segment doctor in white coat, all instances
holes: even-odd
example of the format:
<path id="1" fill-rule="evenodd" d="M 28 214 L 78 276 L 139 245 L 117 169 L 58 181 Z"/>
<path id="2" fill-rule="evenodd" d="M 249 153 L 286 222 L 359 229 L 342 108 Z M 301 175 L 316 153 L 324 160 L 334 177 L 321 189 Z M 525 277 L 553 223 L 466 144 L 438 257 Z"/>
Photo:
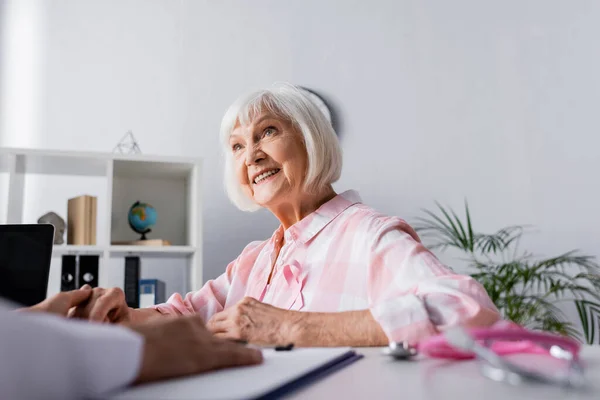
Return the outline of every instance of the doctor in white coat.
<path id="1" fill-rule="evenodd" d="M 17 311 L 7 303 L 0 302 L 0 398 L 5 399 L 77 399 L 98 396 L 133 383 L 139 383 L 198 373 L 225 367 L 262 363 L 261 352 L 238 344 L 213 337 L 199 317 L 158 319 L 140 325 L 127 327 L 94 323 L 64 318 L 72 307 L 85 303 L 93 291 L 86 285 L 83 289 L 60 293 L 35 306 Z"/>

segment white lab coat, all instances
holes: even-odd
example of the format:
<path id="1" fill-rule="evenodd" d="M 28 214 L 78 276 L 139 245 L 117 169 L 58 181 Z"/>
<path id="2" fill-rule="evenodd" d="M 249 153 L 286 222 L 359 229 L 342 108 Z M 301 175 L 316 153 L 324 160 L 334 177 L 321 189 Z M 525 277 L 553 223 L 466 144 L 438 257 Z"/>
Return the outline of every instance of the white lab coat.
<path id="1" fill-rule="evenodd" d="M 122 327 L 72 320 L 46 314 L 11 311 L 12 306 L 0 300 L 0 399 L 5 400 L 52 399 L 80 399 L 98 396 L 131 383 L 135 378 L 140 367 L 143 348 L 143 336 Z"/>

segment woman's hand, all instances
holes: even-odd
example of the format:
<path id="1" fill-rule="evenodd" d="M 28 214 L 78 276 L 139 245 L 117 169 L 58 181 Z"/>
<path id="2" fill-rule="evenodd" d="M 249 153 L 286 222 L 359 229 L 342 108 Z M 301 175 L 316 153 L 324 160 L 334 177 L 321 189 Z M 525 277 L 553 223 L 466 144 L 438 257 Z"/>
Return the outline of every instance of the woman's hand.
<path id="1" fill-rule="evenodd" d="M 274 307 L 247 296 L 234 306 L 228 308 L 222 312 L 215 314 L 207 323 L 208 328 L 215 336 L 230 339 L 238 340 L 256 344 L 281 345 L 286 345 L 294 342 L 295 327 L 301 313 Z"/>
<path id="2" fill-rule="evenodd" d="M 61 292 L 31 307 L 20 309 L 20 311 L 33 312 L 43 312 L 60 315 L 61 316 L 66 316 L 69 311 L 75 307 L 84 305 L 89 299 L 92 294 L 92 288 L 88 285 L 84 285 L 78 290 L 74 290 L 65 292 Z"/>
<path id="3" fill-rule="evenodd" d="M 129 328 L 141 334 L 145 338 L 142 364 L 135 383 L 139 383 L 200 373 L 228 367 L 257 364 L 262 362 L 262 353 L 258 350 L 249 348 L 233 342 L 214 337 L 205 327 L 201 317 L 197 315 L 160 318 L 141 324 L 128 326 Z"/>
<path id="4" fill-rule="evenodd" d="M 131 312 L 126 302 L 124 292 L 119 288 L 106 289 L 102 288 L 95 288 L 91 290 L 91 295 L 86 303 L 81 304 L 69 313 L 69 317 L 75 318 L 88 319 L 92 321 L 102 322 L 121 323 L 131 322 Z"/>

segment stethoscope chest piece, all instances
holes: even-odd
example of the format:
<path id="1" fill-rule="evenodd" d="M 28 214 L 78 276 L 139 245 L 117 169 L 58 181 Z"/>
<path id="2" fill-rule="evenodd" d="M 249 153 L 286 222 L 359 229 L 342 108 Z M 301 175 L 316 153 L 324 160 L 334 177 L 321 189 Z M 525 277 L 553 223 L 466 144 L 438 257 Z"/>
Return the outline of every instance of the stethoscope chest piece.
<path id="1" fill-rule="evenodd" d="M 416 347 L 412 346 L 407 342 L 391 342 L 387 348 L 384 348 L 383 352 L 384 354 L 392 357 L 397 360 L 407 360 L 417 355 L 418 353 Z"/>

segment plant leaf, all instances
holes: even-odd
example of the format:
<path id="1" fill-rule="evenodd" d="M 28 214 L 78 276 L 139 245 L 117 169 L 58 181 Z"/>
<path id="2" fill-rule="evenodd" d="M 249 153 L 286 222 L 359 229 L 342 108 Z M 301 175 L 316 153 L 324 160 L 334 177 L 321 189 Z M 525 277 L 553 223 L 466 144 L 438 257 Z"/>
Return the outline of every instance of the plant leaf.
<path id="1" fill-rule="evenodd" d="M 469 242 L 469 246 L 472 252 L 475 247 L 475 237 L 473 231 L 471 220 L 470 213 L 467 201 L 465 198 L 465 207 L 466 223 L 468 232 Z"/>

